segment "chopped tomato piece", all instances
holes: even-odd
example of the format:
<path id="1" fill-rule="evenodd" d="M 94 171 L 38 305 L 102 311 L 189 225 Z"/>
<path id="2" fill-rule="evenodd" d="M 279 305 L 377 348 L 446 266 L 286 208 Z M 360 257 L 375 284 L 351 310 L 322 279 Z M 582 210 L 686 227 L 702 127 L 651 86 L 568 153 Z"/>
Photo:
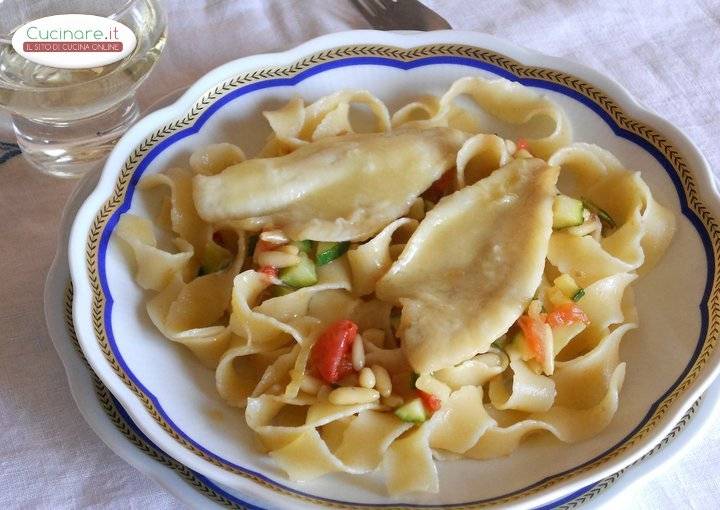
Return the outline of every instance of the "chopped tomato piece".
<path id="1" fill-rule="evenodd" d="M 446 194 L 454 182 L 456 174 L 456 169 L 451 169 L 446 172 L 429 187 L 423 194 L 423 197 L 435 203 Z"/>
<path id="2" fill-rule="evenodd" d="M 310 359 L 312 364 L 323 380 L 329 383 L 335 383 L 353 371 L 351 356 L 352 345 L 357 335 L 358 325 L 349 320 L 340 320 L 330 325 L 317 339 L 312 349 Z"/>
<path id="3" fill-rule="evenodd" d="M 519 318 L 517 322 L 522 331 L 527 343 L 535 358 L 541 363 L 544 358 L 544 348 L 542 342 L 544 316 L 535 317 L 531 317 L 528 315 L 524 315 Z"/>
<path id="4" fill-rule="evenodd" d="M 550 312 L 547 317 L 547 323 L 553 328 L 574 323 L 582 322 L 588 325 L 589 321 L 587 316 L 581 308 L 574 303 L 567 302 L 560 305 Z"/>
<path id="5" fill-rule="evenodd" d="M 421 390 L 416 390 L 418 395 L 422 401 L 425 408 L 431 413 L 436 411 L 440 409 L 442 404 L 441 400 L 433 394 L 425 392 Z"/>
<path id="6" fill-rule="evenodd" d="M 517 150 L 525 150 L 529 151 L 529 143 L 526 139 L 522 138 L 518 138 L 516 142 L 516 143 Z"/>
<path id="7" fill-rule="evenodd" d="M 279 273 L 278 267 L 266 265 L 268 266 L 263 266 L 257 271 L 271 278 L 277 278 Z"/>

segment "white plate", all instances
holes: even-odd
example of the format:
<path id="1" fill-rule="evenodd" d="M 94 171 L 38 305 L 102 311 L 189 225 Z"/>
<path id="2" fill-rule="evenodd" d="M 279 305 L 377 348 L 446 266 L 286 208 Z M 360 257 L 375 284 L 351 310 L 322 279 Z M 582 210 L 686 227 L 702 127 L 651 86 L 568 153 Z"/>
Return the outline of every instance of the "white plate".
<path id="1" fill-rule="evenodd" d="M 525 50 L 480 34 L 450 31 L 407 35 L 359 30 L 322 37 L 284 53 L 251 57 L 226 64 L 201 79 L 174 105 L 147 116 L 126 134 L 111 155 L 96 189 L 78 212 L 69 243 L 72 279 L 75 285 L 74 320 L 81 346 L 92 367 L 142 430 L 168 454 L 194 470 L 218 482 L 253 495 L 261 505 L 299 508 L 322 504 L 354 506 L 415 505 L 541 505 L 574 492 L 625 467 L 653 447 L 716 376 L 720 365 L 715 343 L 720 317 L 713 307 L 717 300 L 718 203 L 708 166 L 692 143 L 671 125 L 639 106 L 621 87 L 604 77 L 581 66 Z M 239 410 L 226 408 L 215 392 L 212 374 L 156 332 L 143 312 L 143 299 L 111 234 L 121 211 L 148 214 L 143 202 L 132 197 L 139 176 L 185 162 L 193 149 L 211 142 L 230 141 L 253 153 L 268 132 L 258 112 L 280 104 L 297 93 L 310 100 L 341 88 L 369 88 L 392 108 L 424 93 L 440 93 L 456 78 L 470 74 L 499 75 L 539 89 L 564 107 L 574 127 L 576 140 L 594 142 L 612 151 L 628 167 L 641 170 L 658 200 L 676 212 L 679 230 L 664 260 L 637 285 L 641 329 L 625 338 L 620 356 L 629 363 L 620 408 L 611 425 L 594 439 L 569 447 L 550 440 L 532 441 L 510 457 L 486 462 L 458 461 L 440 463 L 440 494 L 412 495 L 393 501 L 385 496 L 381 476 L 330 476 L 304 485 L 288 482 L 269 458 L 258 453 Z"/>
<path id="2" fill-rule="evenodd" d="M 66 206 L 59 234 L 59 247 L 46 281 L 44 304 L 48 330 L 53 343 L 65 367 L 72 394 L 85 420 L 102 440 L 120 457 L 159 484 L 181 501 L 193 508 L 253 508 L 252 496 L 218 485 L 174 460 L 150 441 L 131 420 L 127 413 L 97 377 L 83 358 L 72 327 L 70 279 L 66 245 L 72 220 L 80 206 L 97 182 L 96 176 L 88 176 L 80 184 Z M 571 510 L 581 504 L 594 507 L 601 504 L 639 480 L 648 476 L 688 447 L 697 437 L 702 437 L 712 419 L 720 410 L 720 383 L 715 383 L 686 412 L 670 433 L 636 464 L 547 505 L 558 510 Z"/>

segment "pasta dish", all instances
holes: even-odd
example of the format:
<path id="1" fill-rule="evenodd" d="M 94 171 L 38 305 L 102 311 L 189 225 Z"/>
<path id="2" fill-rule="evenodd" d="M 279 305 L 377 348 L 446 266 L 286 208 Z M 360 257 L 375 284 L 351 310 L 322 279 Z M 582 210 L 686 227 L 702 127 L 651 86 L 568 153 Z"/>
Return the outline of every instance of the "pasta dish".
<path id="1" fill-rule="evenodd" d="M 291 480 L 307 481 L 335 471 L 359 474 L 382 470 L 390 494 L 439 491 L 436 461 L 461 458 L 488 459 L 511 454 L 532 433 L 545 432 L 568 444 L 598 435 L 615 415 L 626 367 L 618 355 L 621 338 L 638 325 L 631 284 L 661 257 L 675 230 L 674 215 L 655 201 L 640 173 L 624 167 L 611 153 L 593 144 L 573 142 L 571 127 L 563 111 L 546 97 L 511 81 L 468 76 L 455 82 L 441 97 L 423 97 L 390 114 L 384 103 L 365 90 L 343 90 L 307 104 L 297 97 L 278 110 L 263 113 L 273 132 L 264 147 L 253 159 L 232 143 L 215 143 L 193 153 L 186 166 L 143 177 L 138 186 L 162 205 L 153 220 L 126 212 L 116 230 L 133 255 L 137 284 L 148 290 L 147 313 L 162 335 L 190 349 L 214 373 L 217 390 L 228 405 L 244 408 L 246 421 L 266 451 Z M 360 132 L 350 114 L 357 105 L 372 112 L 373 130 Z M 485 116 L 507 127 L 503 137 L 487 128 Z"/>

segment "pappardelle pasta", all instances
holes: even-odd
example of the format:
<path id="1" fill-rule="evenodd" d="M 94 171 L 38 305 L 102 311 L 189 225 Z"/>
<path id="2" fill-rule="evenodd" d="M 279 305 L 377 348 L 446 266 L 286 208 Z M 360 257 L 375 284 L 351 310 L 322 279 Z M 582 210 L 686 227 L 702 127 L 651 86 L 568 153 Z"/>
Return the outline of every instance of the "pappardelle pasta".
<path id="1" fill-rule="evenodd" d="M 138 187 L 162 197 L 163 207 L 155 220 L 124 213 L 116 231 L 134 253 L 137 284 L 153 293 L 146 303 L 149 317 L 164 336 L 189 348 L 214 373 L 218 392 L 230 406 L 245 407 L 245 419 L 271 457 L 293 481 L 307 481 L 332 472 L 367 473 L 382 468 L 390 494 L 439 490 L 436 459 L 488 459 L 512 453 L 531 432 L 546 431 L 565 443 L 581 441 L 602 432 L 616 412 L 626 365 L 618 358 L 622 335 L 638 326 L 630 284 L 659 259 L 673 236 L 674 216 L 655 201 L 639 172 L 626 169 L 612 154 L 594 145 L 572 142 L 571 126 L 560 108 L 544 96 L 508 80 L 468 77 L 457 80 L 441 98 L 425 97 L 390 114 L 383 103 L 367 91 L 340 91 L 307 105 L 298 97 L 277 111 L 263 112 L 273 133 L 257 157 L 247 160 L 241 148 L 222 142 L 192 153 L 188 166 L 144 177 Z M 540 120 L 551 127 L 535 137 L 505 139 L 483 127 L 482 119 L 457 101 L 461 95 L 512 130 Z M 367 106 L 375 118 L 374 132 L 357 133 L 349 113 L 355 103 Z M 159 246 L 157 228 L 173 239 L 173 248 Z"/>

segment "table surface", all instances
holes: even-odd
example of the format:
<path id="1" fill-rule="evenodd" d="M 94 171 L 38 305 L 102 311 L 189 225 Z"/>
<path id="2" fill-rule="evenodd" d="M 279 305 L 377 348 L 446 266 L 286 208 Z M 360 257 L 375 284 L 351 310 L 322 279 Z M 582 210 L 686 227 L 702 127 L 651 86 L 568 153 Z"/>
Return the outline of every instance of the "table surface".
<path id="1" fill-rule="evenodd" d="M 21 157 L 11 157 L 0 165 L 0 259 L 4 274 L 0 294 L 0 508 L 180 508 L 181 504 L 156 484 L 123 462 L 96 437 L 81 417 L 71 397 L 62 366 L 46 332 L 42 305 L 44 280 L 56 248 L 57 228 L 63 205 L 77 182 L 52 179 L 28 168 Z M 720 153 L 714 140 L 720 131 L 720 1 L 634 1 L 526 0 L 514 2 L 429 0 L 425 3 L 445 17 L 454 28 L 486 32 L 545 53 L 580 62 L 616 79 L 641 101 L 687 133 L 705 155 L 713 169 L 720 169 Z M 214 67 L 232 59 L 256 53 L 284 50 L 318 34 L 369 27 L 346 0 L 258 0 L 239 2 L 228 0 L 169 0 L 169 42 L 163 57 L 140 91 L 141 105 L 148 105 L 175 87 L 188 85 Z M 714 440 L 720 433 L 719 418 L 675 462 L 603 505 L 609 508 L 717 508 L 720 496 L 720 443 Z M 0 141 L 13 142 L 7 116 L 0 114 Z"/>

